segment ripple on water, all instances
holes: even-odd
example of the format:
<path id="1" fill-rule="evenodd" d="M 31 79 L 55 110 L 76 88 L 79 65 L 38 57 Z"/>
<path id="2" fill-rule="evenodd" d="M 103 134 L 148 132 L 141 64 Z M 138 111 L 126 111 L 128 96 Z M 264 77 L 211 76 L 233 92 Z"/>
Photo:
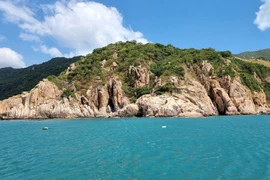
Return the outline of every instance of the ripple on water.
<path id="1" fill-rule="evenodd" d="M 270 125 L 269 116 L 239 116 L 237 117 L 218 117 L 191 119 L 175 118 L 135 119 L 60 120 L 44 121 L 0 121 L 0 179 L 180 179 L 270 179 Z M 48 132 L 40 129 L 45 126 L 52 127 Z M 166 125 L 167 129 L 162 129 L 162 125 Z"/>

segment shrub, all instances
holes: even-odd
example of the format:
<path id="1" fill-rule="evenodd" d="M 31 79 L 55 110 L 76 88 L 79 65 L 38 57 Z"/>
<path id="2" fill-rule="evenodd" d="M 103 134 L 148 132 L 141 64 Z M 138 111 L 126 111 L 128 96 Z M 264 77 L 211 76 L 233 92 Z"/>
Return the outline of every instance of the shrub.
<path id="1" fill-rule="evenodd" d="M 270 83 L 266 82 L 261 85 L 263 85 L 264 93 L 265 91 L 267 101 L 270 102 Z"/>
<path id="2" fill-rule="evenodd" d="M 228 51 L 222 51 L 218 53 L 224 58 L 227 58 L 232 57 L 232 53 L 231 52 L 227 50 Z"/>
<path id="3" fill-rule="evenodd" d="M 62 98 L 67 97 L 67 98 L 70 97 L 70 96 L 75 98 L 75 94 L 74 91 L 70 89 L 65 89 L 67 90 L 64 90 L 61 96 Z"/>
<path id="4" fill-rule="evenodd" d="M 164 93 L 169 92 L 171 93 L 175 91 L 176 89 L 176 88 L 172 83 L 168 83 L 163 86 L 158 87 L 156 91 L 154 92 L 158 95 L 160 95 Z"/>
<path id="5" fill-rule="evenodd" d="M 252 92 L 256 91 L 260 91 L 260 86 L 258 82 L 254 77 L 254 76 L 251 75 L 246 73 L 241 73 L 240 76 L 242 83 L 249 88 Z"/>
<path id="6" fill-rule="evenodd" d="M 146 94 L 150 94 L 153 88 L 152 87 L 144 86 L 139 88 L 135 88 L 124 86 L 122 86 L 122 88 L 127 96 L 130 98 L 135 97 L 136 99 Z"/>

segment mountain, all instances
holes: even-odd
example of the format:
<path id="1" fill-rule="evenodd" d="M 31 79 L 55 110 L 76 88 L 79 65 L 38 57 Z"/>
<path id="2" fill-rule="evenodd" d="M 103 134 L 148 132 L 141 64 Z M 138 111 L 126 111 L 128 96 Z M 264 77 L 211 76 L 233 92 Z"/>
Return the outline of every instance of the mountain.
<path id="1" fill-rule="evenodd" d="M 246 59 L 257 59 L 268 60 L 269 62 L 270 58 L 270 49 L 262 49 L 264 50 L 253 51 L 249 51 L 234 55 L 237 57 L 243 58 Z"/>
<path id="2" fill-rule="evenodd" d="M 47 62 L 37 65 L 33 65 L 26 68 L 17 69 L 9 68 L 4 68 L 0 69 L 0 100 L 5 99 L 12 96 L 23 92 L 24 91 L 28 91 L 35 87 L 36 84 L 44 78 L 45 78 L 50 75 L 58 75 L 67 68 L 70 64 L 75 62 L 79 60 L 81 57 L 68 58 L 58 57 L 60 58 L 54 58 Z"/>
<path id="3" fill-rule="evenodd" d="M 131 41 L 129 42 L 120 42 L 96 49 L 90 54 L 82 58 L 69 68 L 58 76 L 50 76 L 38 83 L 31 91 L 14 96 L 0 102 L 0 118 L 5 119 L 71 118 L 84 117 L 126 117 L 135 116 L 140 117 L 144 116 L 148 117 L 201 116 L 252 114 L 270 114 L 268 103 L 270 99 L 270 68 L 261 64 L 251 62 L 234 57 L 230 51 L 219 52 L 212 49 L 180 49 L 170 45 L 155 44 L 151 43 L 143 44 Z"/>

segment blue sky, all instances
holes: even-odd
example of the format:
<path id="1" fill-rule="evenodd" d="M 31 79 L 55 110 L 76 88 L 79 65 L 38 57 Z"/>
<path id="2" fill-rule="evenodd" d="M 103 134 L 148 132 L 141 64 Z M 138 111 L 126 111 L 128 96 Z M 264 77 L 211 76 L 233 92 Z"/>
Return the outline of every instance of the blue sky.
<path id="1" fill-rule="evenodd" d="M 164 44 L 171 44 L 180 48 L 205 48 L 210 47 L 220 50 L 229 50 L 235 53 L 252 50 L 270 48 L 270 0 L 229 0 L 225 1 L 209 0 L 204 1 L 198 0 L 189 1 L 187 0 L 167 0 L 169 1 L 143 0 L 130 1 L 124 0 L 99 0 L 93 1 L 71 0 L 72 1 L 61 0 L 57 1 L 53 0 L 0 0 L 0 68 L 9 66 L 17 68 L 41 63 L 57 56 L 62 56 L 69 57 L 88 54 L 95 48 L 104 46 L 110 43 L 135 39 L 143 43 L 150 42 L 158 42 Z"/>

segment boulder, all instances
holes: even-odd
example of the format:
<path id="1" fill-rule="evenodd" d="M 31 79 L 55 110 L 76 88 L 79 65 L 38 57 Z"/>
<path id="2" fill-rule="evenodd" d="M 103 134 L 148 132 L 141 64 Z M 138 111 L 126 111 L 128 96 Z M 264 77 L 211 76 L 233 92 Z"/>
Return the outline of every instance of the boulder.
<path id="1" fill-rule="evenodd" d="M 252 94 L 250 90 L 243 85 L 236 79 L 234 79 L 231 84 L 230 87 L 229 95 L 232 101 L 240 113 L 241 114 L 256 114 L 255 104 L 253 102 Z"/>

